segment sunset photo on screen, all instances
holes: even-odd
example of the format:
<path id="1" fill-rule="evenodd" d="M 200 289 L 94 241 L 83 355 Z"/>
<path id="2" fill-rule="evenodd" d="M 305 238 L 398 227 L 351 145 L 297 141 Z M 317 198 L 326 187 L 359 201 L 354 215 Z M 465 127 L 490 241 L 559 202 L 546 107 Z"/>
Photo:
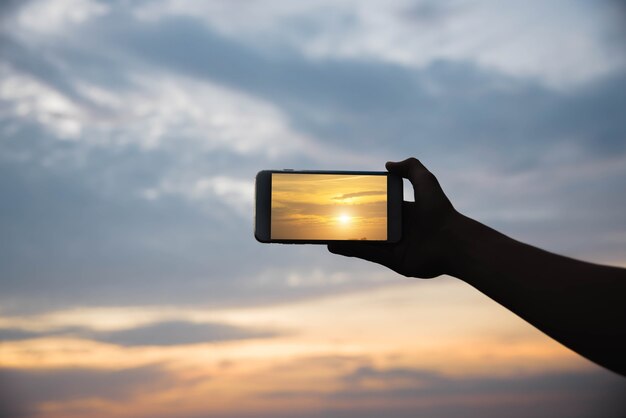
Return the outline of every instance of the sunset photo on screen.
<path id="1" fill-rule="evenodd" d="M 325 174 L 291 174 L 273 173 L 272 178 L 271 221 L 271 238 L 291 240 L 370 240 L 381 241 L 387 239 L 387 177 L 383 175 Z"/>

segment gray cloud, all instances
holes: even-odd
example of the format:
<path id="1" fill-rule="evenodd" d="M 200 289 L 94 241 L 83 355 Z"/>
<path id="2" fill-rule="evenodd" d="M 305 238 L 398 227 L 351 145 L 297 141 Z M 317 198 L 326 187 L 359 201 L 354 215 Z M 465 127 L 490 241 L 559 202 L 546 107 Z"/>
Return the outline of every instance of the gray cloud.
<path id="1" fill-rule="evenodd" d="M 27 331 L 16 328 L 0 328 L 0 341 L 17 341 L 35 338 L 65 336 L 92 340 L 129 347 L 140 346 L 168 346 L 203 343 L 209 343 L 258 338 L 269 338 L 280 335 L 275 331 L 247 329 L 219 323 L 193 323 L 185 321 L 166 321 L 115 331 L 99 331 L 78 327 L 69 327 L 44 331 Z"/>
<path id="2" fill-rule="evenodd" d="M 394 368 L 390 369 L 378 369 L 367 366 L 363 366 L 346 375 L 345 379 L 349 389 L 345 392 L 346 396 L 363 397 L 380 395 L 388 397 L 387 391 L 398 397 L 413 396 L 436 396 L 444 393 L 448 395 L 475 395 L 487 392 L 494 394 L 517 392 L 532 393 L 539 394 L 547 390 L 570 392 L 584 391 L 588 384 L 600 385 L 604 389 L 626 388 L 626 383 L 620 380 L 618 376 L 603 371 L 583 372 L 565 372 L 543 373 L 534 375 L 506 377 L 480 377 L 458 378 L 445 376 L 439 372 L 427 369 Z M 388 385 L 389 389 L 373 390 L 368 389 L 372 383 Z"/>
<path id="3" fill-rule="evenodd" d="M 271 392 L 266 395 L 274 399 L 289 398 L 317 399 L 320 404 L 328 405 L 324 411 L 325 416 L 350 417 L 374 417 L 384 415 L 401 416 L 466 417 L 496 417 L 500 416 L 523 417 L 530 415 L 540 417 L 562 416 L 585 417 L 598 415 L 607 416 L 621 416 L 626 410 L 621 394 L 626 390 L 626 384 L 621 377 L 602 370 L 583 372 L 557 372 L 495 377 L 457 377 L 447 376 L 435 370 L 403 368 L 379 369 L 368 366 L 360 366 L 344 376 L 345 387 L 330 394 L 323 392 Z M 347 410 L 332 407 L 335 402 L 341 405 L 348 402 L 354 407 Z M 360 401 L 366 402 L 364 407 L 359 407 Z"/>
<path id="4" fill-rule="evenodd" d="M 264 395 L 276 402 L 293 398 L 314 399 L 319 407 L 313 411 L 299 410 L 299 417 L 377 417 L 387 415 L 402 417 L 426 416 L 439 417 L 526 417 L 530 415 L 538 417 L 566 416 L 573 417 L 606 416 L 621 416 L 626 410 L 622 397 L 625 388 L 623 378 L 602 370 L 588 371 L 543 373 L 527 375 L 492 377 L 453 377 L 444 375 L 436 371 L 405 368 L 379 369 L 361 365 L 344 376 L 344 388 L 330 394 L 324 391 L 269 392 Z M 95 398 L 118 402 L 124 402 L 141 393 L 194 383 L 182 381 L 158 364 L 133 368 L 116 370 L 100 370 L 79 368 L 65 369 L 0 369 L 1 403 L 3 416 L 28 416 L 33 414 L 38 404 L 51 401 L 69 401 L 87 398 Z M 310 360 L 324 367 L 362 363 L 365 359 L 335 357 Z M 262 418 L 270 416 L 261 411 L 254 414 L 239 415 L 235 412 L 228 416 Z M 289 410 L 283 414 L 274 411 L 271 416 L 289 416 L 294 412 Z"/>
<path id="5" fill-rule="evenodd" d="M 227 341 L 260 338 L 269 338 L 279 335 L 275 332 L 246 329 L 224 324 L 210 323 L 203 323 L 199 324 L 180 321 L 171 321 L 147 325 L 130 329 L 104 333 L 91 333 L 92 338 L 96 340 L 126 346 L 164 346 Z"/>
<path id="6" fill-rule="evenodd" d="M 386 63 L 355 60 L 323 60 L 312 62 L 302 57 L 295 51 L 284 49 L 273 55 L 265 55 L 249 46 L 221 37 L 199 22 L 189 18 L 170 18 L 140 28 L 128 22 L 125 31 L 114 32 L 111 42 L 121 42 L 122 38 L 131 50 L 148 60 L 176 71 L 212 80 L 264 97 L 280 105 L 300 128 L 311 132 L 323 140 L 370 147 L 374 150 L 413 152 L 423 147 L 428 152 L 469 152 L 468 157 L 475 158 L 494 145 L 509 151 L 507 160 L 524 158 L 519 163 L 532 164 L 533 155 L 542 150 L 546 139 L 553 141 L 574 140 L 595 154 L 605 147 L 624 153 L 623 142 L 615 131 L 623 133 L 625 128 L 620 116 L 609 109 L 619 109 L 624 103 L 624 74 L 618 74 L 566 94 L 548 90 L 528 80 L 520 80 L 480 69 L 467 62 L 437 62 L 420 71 Z M 325 118 L 319 118 L 320 112 L 324 112 Z"/>
<path id="7" fill-rule="evenodd" d="M 150 365 L 117 370 L 104 370 L 84 368 L 38 369 L 0 368 L 0 416 L 5 417 L 29 416 L 36 415 L 36 409 L 39 404 L 47 402 L 54 402 L 71 401 L 88 398 L 122 401 L 128 400 L 138 393 L 159 388 L 167 387 L 172 381 L 173 376 L 160 365 Z"/>

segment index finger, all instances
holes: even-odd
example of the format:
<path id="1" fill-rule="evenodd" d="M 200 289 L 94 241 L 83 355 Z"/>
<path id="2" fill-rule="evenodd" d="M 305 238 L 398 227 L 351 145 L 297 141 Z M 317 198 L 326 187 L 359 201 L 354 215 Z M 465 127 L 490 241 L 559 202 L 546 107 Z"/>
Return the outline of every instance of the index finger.
<path id="1" fill-rule="evenodd" d="M 419 180 L 424 174 L 429 172 L 423 164 L 418 159 L 411 157 L 399 162 L 387 162 L 385 166 L 389 172 L 400 176 L 409 180 L 413 187 L 415 201 L 417 201 L 417 192 L 419 185 Z"/>

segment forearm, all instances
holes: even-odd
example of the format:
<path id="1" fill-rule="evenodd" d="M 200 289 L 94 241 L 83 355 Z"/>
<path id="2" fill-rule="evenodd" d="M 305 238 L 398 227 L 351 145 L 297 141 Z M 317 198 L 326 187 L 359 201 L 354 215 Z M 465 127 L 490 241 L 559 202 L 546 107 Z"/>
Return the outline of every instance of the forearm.
<path id="1" fill-rule="evenodd" d="M 463 215 L 458 215 L 448 231 L 452 248 L 448 273 L 466 282 L 523 318 L 544 332 L 575 351 L 598 363 L 626 375 L 626 363 L 624 359 L 626 332 L 626 269 L 596 265 L 550 253 L 514 240 Z"/>

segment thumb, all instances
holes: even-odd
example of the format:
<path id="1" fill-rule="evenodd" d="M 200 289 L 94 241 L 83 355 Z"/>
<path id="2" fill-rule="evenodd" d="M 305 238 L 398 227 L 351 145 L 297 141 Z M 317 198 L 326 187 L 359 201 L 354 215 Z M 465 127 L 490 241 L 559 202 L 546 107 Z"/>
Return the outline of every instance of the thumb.
<path id="1" fill-rule="evenodd" d="M 390 161 L 385 164 L 386 168 L 389 172 L 409 180 L 413 187 L 415 201 L 418 201 L 419 178 L 420 174 L 428 173 L 428 171 L 418 159 L 412 157 L 400 162 L 392 162 Z"/>
<path id="2" fill-rule="evenodd" d="M 421 172 L 428 172 L 425 166 L 417 159 L 413 157 L 411 157 L 399 162 L 394 162 L 390 161 L 385 164 L 387 170 L 392 173 L 408 179 L 413 183 Z"/>

